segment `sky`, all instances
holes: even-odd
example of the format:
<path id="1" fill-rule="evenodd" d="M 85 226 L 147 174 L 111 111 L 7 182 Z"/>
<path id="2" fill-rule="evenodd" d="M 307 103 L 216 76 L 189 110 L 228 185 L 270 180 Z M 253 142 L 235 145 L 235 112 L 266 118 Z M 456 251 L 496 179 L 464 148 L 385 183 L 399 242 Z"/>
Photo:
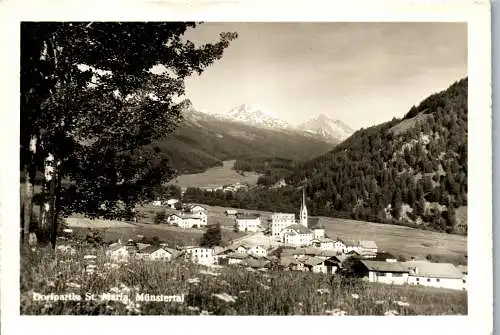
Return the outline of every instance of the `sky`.
<path id="1" fill-rule="evenodd" d="M 294 125 L 321 114 L 340 120 L 355 130 L 401 117 L 412 107 L 431 94 L 438 92 L 467 75 L 467 27 L 465 23 L 340 23 L 336 22 L 320 23 L 295 22 L 291 23 L 211 23 L 202 24 L 186 33 L 185 38 L 199 45 L 217 40 L 219 33 L 225 31 L 236 32 L 240 35 L 225 51 L 223 57 L 208 68 L 200 76 L 194 75 L 186 80 L 186 95 L 196 108 L 214 112 L 225 112 L 244 103 L 254 105 Z"/>

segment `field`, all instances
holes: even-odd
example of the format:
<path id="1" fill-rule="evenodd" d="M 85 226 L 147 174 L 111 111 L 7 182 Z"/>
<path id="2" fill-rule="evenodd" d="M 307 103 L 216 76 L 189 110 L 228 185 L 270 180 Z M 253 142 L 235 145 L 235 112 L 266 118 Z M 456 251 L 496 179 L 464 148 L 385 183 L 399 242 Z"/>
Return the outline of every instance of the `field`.
<path id="1" fill-rule="evenodd" d="M 255 185 L 259 176 L 258 174 L 250 172 L 245 172 L 243 176 L 232 170 L 233 165 L 235 161 L 233 160 L 223 161 L 223 166 L 210 168 L 204 172 L 195 174 L 182 174 L 168 183 L 174 185 L 181 187 L 200 187 L 213 185 L 217 185 L 221 186 L 238 182 L 243 183 L 247 183 L 250 185 Z"/>
<path id="2" fill-rule="evenodd" d="M 153 224 L 156 213 L 163 211 L 163 207 L 144 206 L 138 208 L 140 215 L 137 223 L 117 221 L 111 221 L 91 220 L 83 218 L 73 217 L 66 220 L 66 223 L 78 234 L 87 234 L 90 229 L 99 231 L 103 237 L 105 242 L 113 242 L 119 239 L 123 241 L 130 239 L 138 240 L 138 234 L 148 238 L 157 237 L 170 246 L 183 245 L 190 245 L 197 244 L 207 228 L 200 228 L 186 229 L 164 224 Z M 222 240 L 224 244 L 230 243 L 231 240 L 244 237 L 246 233 L 234 231 L 234 218 L 227 217 L 222 209 L 214 210 L 211 207 L 208 214 L 208 225 L 220 222 L 222 230 Z"/>
<path id="3" fill-rule="evenodd" d="M 441 290 L 429 288 L 375 284 L 341 277 L 291 271 L 250 271 L 241 267 L 205 268 L 178 260 L 170 262 L 133 261 L 116 265 L 105 258 L 103 250 L 76 246 L 77 250 L 75 254 L 54 254 L 50 248 L 26 249 L 21 250 L 21 294 L 20 315 L 230 315 L 448 315 L 467 315 L 467 293 L 462 291 Z M 163 295 L 184 295 L 181 302 L 158 301 L 140 302 L 136 300 L 136 294 Z M 80 296 L 82 301 L 37 301 L 33 298 L 38 294 L 44 295 L 73 293 L 73 300 Z M 102 296 L 110 292 L 115 296 Z"/>

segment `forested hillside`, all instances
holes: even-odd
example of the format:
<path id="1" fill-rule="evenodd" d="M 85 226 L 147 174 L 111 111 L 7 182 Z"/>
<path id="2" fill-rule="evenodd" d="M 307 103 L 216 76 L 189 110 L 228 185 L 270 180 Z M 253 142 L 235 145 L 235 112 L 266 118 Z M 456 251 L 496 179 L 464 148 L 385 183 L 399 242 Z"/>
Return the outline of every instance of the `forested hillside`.
<path id="1" fill-rule="evenodd" d="M 185 119 L 175 132 L 153 146 L 157 149 L 167 154 L 172 165 L 180 173 L 193 173 L 202 172 L 211 167 L 222 166 L 222 161 L 247 157 L 282 157 L 286 159 L 298 161 L 305 161 L 331 150 L 333 143 L 322 140 L 317 137 L 294 131 L 264 129 L 234 122 L 220 120 L 199 114 L 186 113 Z"/>
<path id="2" fill-rule="evenodd" d="M 389 222 L 448 232 L 467 233 L 466 209 L 467 203 L 467 96 L 468 82 L 466 78 L 451 85 L 448 89 L 428 97 L 417 106 L 413 106 L 403 119 L 394 119 L 386 123 L 359 130 L 346 140 L 327 153 L 304 163 L 297 164 L 292 171 L 282 175 L 288 185 L 277 189 L 257 188 L 246 194 L 236 194 L 232 195 L 200 193 L 194 190 L 187 192 L 188 198 L 215 204 L 225 204 L 244 208 L 277 211 L 297 211 L 300 198 L 299 186 L 306 185 L 309 211 L 313 215 L 348 217 L 376 222 Z"/>
<path id="3" fill-rule="evenodd" d="M 467 205 L 467 77 L 451 85 L 447 90 L 431 95 L 417 106 L 412 107 L 403 120 L 393 120 L 384 124 L 360 130 L 329 153 L 299 166 L 293 174 L 287 178 L 287 182 L 297 185 L 306 180 L 307 192 L 310 196 L 312 211 L 317 214 L 332 215 L 336 211 L 352 213 L 354 218 L 376 221 L 391 219 L 419 224 L 427 224 L 436 229 L 450 232 L 455 231 L 467 231 L 462 222 L 457 226 L 455 209 Z"/>

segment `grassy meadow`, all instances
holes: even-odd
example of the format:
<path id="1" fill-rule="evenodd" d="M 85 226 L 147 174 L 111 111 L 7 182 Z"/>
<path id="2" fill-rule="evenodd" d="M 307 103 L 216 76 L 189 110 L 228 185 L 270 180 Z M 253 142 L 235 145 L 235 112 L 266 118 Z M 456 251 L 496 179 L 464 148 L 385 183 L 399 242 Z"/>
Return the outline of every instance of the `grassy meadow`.
<path id="1" fill-rule="evenodd" d="M 212 167 L 201 173 L 191 174 L 182 174 L 168 183 L 174 185 L 181 187 L 200 187 L 214 185 L 219 185 L 221 186 L 238 182 L 243 183 L 247 183 L 250 185 L 256 185 L 259 174 L 251 172 L 246 172 L 242 176 L 234 170 L 232 168 L 234 164 L 235 160 L 223 161 L 223 166 Z"/>
<path id="2" fill-rule="evenodd" d="M 104 256 L 104 250 L 79 245 L 74 254 L 54 252 L 50 248 L 26 249 L 21 250 L 21 293 L 20 314 L 26 315 L 328 315 L 467 315 L 467 292 L 417 287 L 384 285 L 327 275 L 287 271 L 269 272 L 252 271 L 239 267 L 207 268 L 179 260 L 171 261 L 131 261 L 127 263 L 113 263 Z M 136 293 L 155 295 L 183 295 L 183 302 L 149 301 L 135 301 Z M 51 295 L 72 293 L 81 297 L 81 301 L 35 301 L 36 294 Z M 101 294 L 114 293 L 117 301 L 101 300 Z M 94 301 L 84 299 L 94 294 Z"/>

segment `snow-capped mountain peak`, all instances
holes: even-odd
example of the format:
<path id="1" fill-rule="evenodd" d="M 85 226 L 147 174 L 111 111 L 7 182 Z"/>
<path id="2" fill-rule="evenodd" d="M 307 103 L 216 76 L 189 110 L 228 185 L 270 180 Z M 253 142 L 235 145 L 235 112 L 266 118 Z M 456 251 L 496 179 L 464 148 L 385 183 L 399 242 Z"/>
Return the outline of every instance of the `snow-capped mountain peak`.
<path id="1" fill-rule="evenodd" d="M 243 104 L 236 107 L 225 113 L 221 113 L 213 114 L 212 115 L 225 120 L 247 124 L 260 127 L 286 129 L 290 127 L 288 123 L 280 119 L 273 113 L 269 111 L 263 109 L 255 105 L 247 104 Z"/>
<path id="2" fill-rule="evenodd" d="M 332 119 L 327 116 L 320 114 L 320 115 L 305 122 L 299 125 L 298 128 L 308 132 L 318 134 L 324 137 L 333 139 L 341 141 L 347 138 L 352 135 L 354 131 L 348 126 L 342 122 L 338 120 Z"/>

